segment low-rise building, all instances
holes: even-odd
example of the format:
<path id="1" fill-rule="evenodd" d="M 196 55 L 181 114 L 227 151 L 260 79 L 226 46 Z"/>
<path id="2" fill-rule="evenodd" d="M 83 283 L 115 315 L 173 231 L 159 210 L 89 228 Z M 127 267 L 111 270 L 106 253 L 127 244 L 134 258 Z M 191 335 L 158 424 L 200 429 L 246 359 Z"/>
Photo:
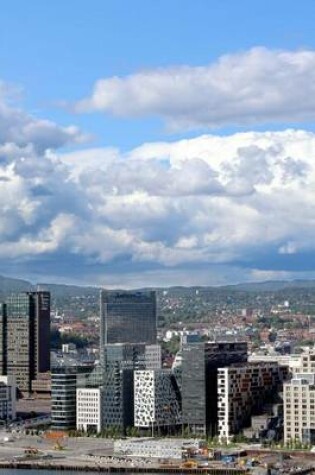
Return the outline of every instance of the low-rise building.
<path id="1" fill-rule="evenodd" d="M 181 440 L 171 439 L 152 439 L 148 438 L 140 439 L 136 439 L 118 440 L 114 441 L 114 454 L 117 456 L 121 456 L 138 457 L 151 459 L 152 458 L 172 460 L 178 460 L 182 459 L 184 451 L 183 443 Z M 187 440 L 186 443 L 194 444 L 195 441 L 191 441 Z"/>
<path id="2" fill-rule="evenodd" d="M 43 398 L 47 399 L 51 397 L 51 376 L 50 372 L 45 372 L 47 373 L 40 373 L 37 375 L 37 379 L 33 380 L 32 381 L 31 385 L 32 389 L 32 393 L 38 398 Z"/>
<path id="3" fill-rule="evenodd" d="M 10 375 L 6 376 L 0 376 L 0 419 L 5 421 L 14 420 L 16 417 L 16 381 L 14 375 Z"/>

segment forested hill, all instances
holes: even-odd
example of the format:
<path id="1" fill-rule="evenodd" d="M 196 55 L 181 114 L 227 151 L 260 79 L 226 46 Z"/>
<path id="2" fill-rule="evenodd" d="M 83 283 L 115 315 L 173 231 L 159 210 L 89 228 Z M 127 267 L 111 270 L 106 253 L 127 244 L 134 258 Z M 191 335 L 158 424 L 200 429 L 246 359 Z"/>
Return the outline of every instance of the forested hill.
<path id="1" fill-rule="evenodd" d="M 166 292 L 170 295 L 186 295 L 207 292 L 225 293 L 242 292 L 275 292 L 286 289 L 315 289 L 315 280 L 300 280 L 286 281 L 272 281 L 243 283 L 239 284 L 222 286 L 196 286 L 192 287 L 176 286 L 165 288 L 154 288 L 159 292 Z M 87 295 L 98 296 L 99 291 L 99 287 L 88 286 L 66 285 L 62 284 L 42 283 L 35 284 L 28 281 L 16 278 L 6 277 L 0 275 L 0 299 L 11 293 L 38 289 L 43 290 L 49 290 L 56 298 L 69 297 L 79 297 Z"/>

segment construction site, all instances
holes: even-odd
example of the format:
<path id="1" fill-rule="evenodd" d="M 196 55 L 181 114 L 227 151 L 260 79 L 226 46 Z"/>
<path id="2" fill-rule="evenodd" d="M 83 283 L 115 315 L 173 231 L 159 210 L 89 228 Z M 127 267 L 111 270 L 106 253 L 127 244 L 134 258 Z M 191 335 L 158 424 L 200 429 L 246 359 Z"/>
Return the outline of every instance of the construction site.
<path id="1" fill-rule="evenodd" d="M 315 453 L 292 452 L 288 453 L 246 448 L 236 448 L 232 450 L 208 449 L 204 442 L 195 440 L 173 439 L 124 439 L 118 440 L 83 437 L 78 438 L 70 437 L 61 432 L 48 432 L 38 436 L 24 435 L 19 434 L 13 435 L 3 432 L 0 436 L 0 468 L 21 468 L 110 472 L 185 473 L 234 474 L 252 473 L 258 475 L 295 474 L 314 473 L 315 459 Z"/>

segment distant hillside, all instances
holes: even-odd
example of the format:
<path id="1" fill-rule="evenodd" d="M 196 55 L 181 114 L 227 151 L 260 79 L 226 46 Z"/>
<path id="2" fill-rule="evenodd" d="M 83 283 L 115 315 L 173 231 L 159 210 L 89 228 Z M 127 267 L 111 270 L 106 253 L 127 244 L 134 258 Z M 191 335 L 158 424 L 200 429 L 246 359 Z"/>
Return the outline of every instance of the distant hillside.
<path id="1" fill-rule="evenodd" d="M 70 285 L 56 284 L 44 284 L 46 283 L 33 284 L 30 282 L 25 280 L 1 276 L 0 277 L 0 298 L 4 298 L 11 293 L 28 291 L 37 289 L 50 291 L 55 297 L 80 297 L 86 295 L 98 295 L 99 289 L 95 287 L 87 287 Z"/>
<path id="2" fill-rule="evenodd" d="M 295 288 L 295 289 L 299 288 L 315 289 L 315 280 L 293 280 L 291 281 L 269 281 L 254 283 L 250 283 L 238 284 L 229 286 L 225 286 L 226 289 L 237 290 L 251 292 L 264 292 L 262 291 L 274 292 L 285 289 Z"/>
<path id="3" fill-rule="evenodd" d="M 93 295 L 98 296 L 99 292 L 99 288 L 95 287 L 88 287 L 71 285 L 57 284 L 47 284 L 41 283 L 37 286 L 43 290 L 47 290 L 51 292 L 55 297 L 82 297 L 88 295 Z"/>
<path id="4" fill-rule="evenodd" d="M 31 283 L 27 281 L 19 279 L 12 278 L 6 277 L 0 275 L 0 297 L 2 298 L 11 293 L 31 290 L 33 287 Z"/>
<path id="5" fill-rule="evenodd" d="M 315 289 L 315 280 L 294 280 L 292 281 L 271 281 L 247 283 L 223 286 L 195 286 L 191 287 L 177 286 L 166 288 L 155 288 L 137 289 L 140 290 L 156 290 L 158 294 L 167 291 L 168 295 L 176 296 L 192 296 L 198 294 L 201 296 L 205 293 L 222 293 L 224 294 L 238 292 L 275 292 L 287 289 Z M 28 281 L 4 276 L 0 276 L 0 298 L 2 299 L 11 293 L 25 291 L 34 290 L 37 288 L 50 291 L 55 298 L 83 297 L 88 295 L 98 298 L 99 288 L 90 286 L 88 287 L 74 285 L 52 284 L 39 283 L 35 285 Z"/>

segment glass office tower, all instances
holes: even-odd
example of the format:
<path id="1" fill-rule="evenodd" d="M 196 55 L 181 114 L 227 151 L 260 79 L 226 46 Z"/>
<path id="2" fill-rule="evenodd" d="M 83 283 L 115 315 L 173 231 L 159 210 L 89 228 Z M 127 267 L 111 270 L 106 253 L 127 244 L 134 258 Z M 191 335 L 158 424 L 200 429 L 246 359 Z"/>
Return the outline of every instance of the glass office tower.
<path id="1" fill-rule="evenodd" d="M 44 373 L 50 370 L 50 296 L 49 292 L 40 291 L 36 292 L 29 292 L 14 294 L 8 298 L 6 304 L 1 305 L 0 310 L 0 368 L 1 374 L 14 375 L 16 378 L 17 387 L 21 392 L 30 393 L 32 390 L 32 381 L 36 379 L 40 373 Z"/>
<path id="2" fill-rule="evenodd" d="M 101 349 L 107 344 L 120 343 L 138 343 L 155 344 L 157 336 L 157 323 L 156 300 L 156 295 L 154 291 L 143 292 L 121 291 L 101 291 L 100 298 L 101 338 Z"/>
<path id="3" fill-rule="evenodd" d="M 208 435 L 212 437 L 218 435 L 218 368 L 227 367 L 237 363 L 247 363 L 247 342 L 205 342 L 203 343 L 187 343 L 182 346 L 182 399 L 183 423 L 192 433 L 200 435 Z"/>

